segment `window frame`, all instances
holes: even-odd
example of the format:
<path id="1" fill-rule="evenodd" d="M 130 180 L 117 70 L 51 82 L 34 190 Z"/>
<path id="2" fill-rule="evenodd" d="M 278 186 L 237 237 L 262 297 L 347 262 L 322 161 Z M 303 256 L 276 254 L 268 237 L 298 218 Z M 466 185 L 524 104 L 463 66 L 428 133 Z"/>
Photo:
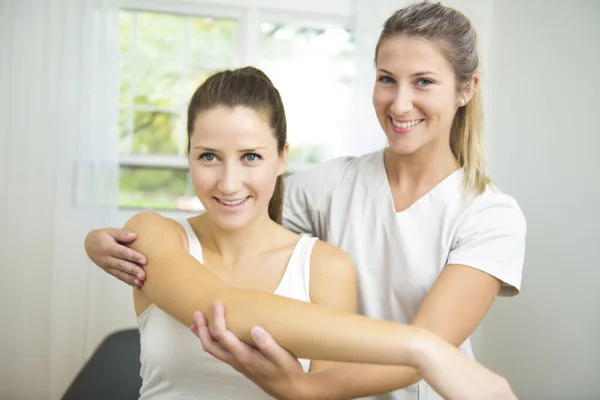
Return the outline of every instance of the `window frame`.
<path id="1" fill-rule="evenodd" d="M 260 23 L 265 22 L 285 24 L 306 28 L 321 29 L 336 27 L 356 31 L 354 15 L 348 13 L 314 12 L 300 9 L 296 10 L 288 4 L 286 8 L 265 6 L 264 1 L 247 0 L 242 4 L 237 4 L 232 1 L 226 4 L 216 4 L 209 1 L 153 0 L 122 0 L 119 11 L 171 13 L 187 16 L 223 18 L 238 20 L 240 41 L 236 45 L 238 65 L 257 65 L 260 54 Z M 119 171 L 122 167 L 145 168 L 154 168 L 174 170 L 189 170 L 188 161 L 185 156 L 171 155 L 118 154 Z M 296 162 L 287 164 L 286 175 L 308 168 L 314 164 Z M 167 210 L 159 209 L 161 213 L 174 215 L 189 214 L 193 215 L 198 213 L 193 211 L 173 210 Z M 119 210 L 131 215 L 140 209 L 120 206 Z M 130 107 L 154 109 L 152 107 L 136 106 L 132 104 Z M 119 52 L 119 61 L 128 59 Z M 181 110 L 171 109 L 175 113 Z M 300 0 L 294 3 L 304 3 Z M 166 111 L 167 107 L 159 110 Z"/>

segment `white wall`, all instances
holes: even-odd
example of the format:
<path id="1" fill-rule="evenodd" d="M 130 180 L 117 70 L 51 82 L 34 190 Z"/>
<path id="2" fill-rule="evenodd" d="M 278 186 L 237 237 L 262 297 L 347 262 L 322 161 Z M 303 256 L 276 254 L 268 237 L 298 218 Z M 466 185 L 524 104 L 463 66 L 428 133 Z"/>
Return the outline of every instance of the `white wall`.
<path id="1" fill-rule="evenodd" d="M 497 301 L 485 322 L 481 360 L 507 377 L 521 399 L 600 399 L 600 311 L 594 309 L 600 304 L 600 244 L 600 194 L 598 188 L 600 181 L 600 126 L 598 122 L 600 87 L 600 2 L 593 0 L 579 1 L 503 0 L 495 2 L 492 48 L 493 59 L 490 94 L 491 106 L 488 110 L 490 132 L 488 144 L 492 176 L 500 187 L 517 198 L 528 220 L 528 242 L 522 294 L 514 299 Z"/>

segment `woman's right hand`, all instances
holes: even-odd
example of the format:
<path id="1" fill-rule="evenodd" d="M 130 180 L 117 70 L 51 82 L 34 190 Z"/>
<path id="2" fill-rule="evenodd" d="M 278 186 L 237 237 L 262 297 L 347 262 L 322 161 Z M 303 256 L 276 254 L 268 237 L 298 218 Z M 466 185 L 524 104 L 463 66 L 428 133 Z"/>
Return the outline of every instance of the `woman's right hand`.
<path id="1" fill-rule="evenodd" d="M 145 272 L 141 266 L 145 265 L 147 261 L 143 255 L 123 245 L 123 243 L 132 243 L 136 238 L 137 234 L 114 228 L 104 228 L 93 230 L 87 234 L 85 241 L 85 250 L 87 254 L 92 261 L 106 272 L 110 274 L 133 287 L 140 289 L 145 279 Z"/>

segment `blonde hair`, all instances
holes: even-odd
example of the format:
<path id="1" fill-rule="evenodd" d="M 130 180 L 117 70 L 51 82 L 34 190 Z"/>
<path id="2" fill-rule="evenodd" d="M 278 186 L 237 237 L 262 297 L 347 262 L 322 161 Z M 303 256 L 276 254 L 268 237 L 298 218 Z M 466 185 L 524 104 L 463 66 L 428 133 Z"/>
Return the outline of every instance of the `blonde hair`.
<path id="1" fill-rule="evenodd" d="M 455 9 L 436 3 L 423 2 L 413 4 L 397 11 L 386 20 L 377 44 L 375 54 L 375 63 L 383 41 L 402 35 L 425 39 L 436 44 L 452 65 L 454 70 L 457 84 L 456 90 L 460 93 L 467 89 L 479 67 L 476 34 L 468 18 Z M 450 148 L 464 171 L 463 191 L 465 195 L 483 193 L 490 180 L 486 173 L 486 159 L 483 126 L 483 111 L 479 84 L 470 101 L 464 106 L 459 107 L 453 119 L 450 134 Z"/>

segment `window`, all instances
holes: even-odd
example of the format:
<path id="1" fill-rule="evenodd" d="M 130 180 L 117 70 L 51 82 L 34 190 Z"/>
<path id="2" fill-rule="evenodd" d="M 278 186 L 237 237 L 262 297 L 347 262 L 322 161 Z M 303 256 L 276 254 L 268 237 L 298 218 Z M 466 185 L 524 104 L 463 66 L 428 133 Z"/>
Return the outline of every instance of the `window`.
<path id="1" fill-rule="evenodd" d="M 349 117 L 350 102 L 352 98 L 352 79 L 354 75 L 354 41 L 352 33 L 346 29 L 335 27 L 317 29 L 262 21 L 260 25 L 260 55 L 258 66 L 266 72 L 280 92 L 285 107 L 288 124 L 288 140 L 290 144 L 289 162 L 297 165 L 317 163 L 344 154 L 340 146 L 349 130 L 346 124 Z"/>
<path id="2" fill-rule="evenodd" d="M 247 65 L 246 59 L 256 60 L 256 65 L 267 73 L 281 93 L 288 118 L 288 139 L 290 143 L 290 164 L 293 170 L 308 164 L 318 163 L 343 153 L 342 139 L 349 130 L 346 124 L 349 112 L 354 71 L 354 43 L 353 32 L 341 24 L 299 25 L 258 13 L 258 18 L 254 25 L 237 15 L 220 17 L 142 10 L 121 10 L 120 15 L 120 92 L 118 104 L 120 113 L 119 159 L 120 163 L 119 190 L 119 207 L 124 208 L 144 208 L 168 210 L 203 210 L 193 192 L 187 167 L 186 106 L 193 92 L 207 77 L 219 70 Z M 255 54 L 248 54 L 250 50 L 242 47 L 248 42 L 247 34 L 257 44 Z"/>

